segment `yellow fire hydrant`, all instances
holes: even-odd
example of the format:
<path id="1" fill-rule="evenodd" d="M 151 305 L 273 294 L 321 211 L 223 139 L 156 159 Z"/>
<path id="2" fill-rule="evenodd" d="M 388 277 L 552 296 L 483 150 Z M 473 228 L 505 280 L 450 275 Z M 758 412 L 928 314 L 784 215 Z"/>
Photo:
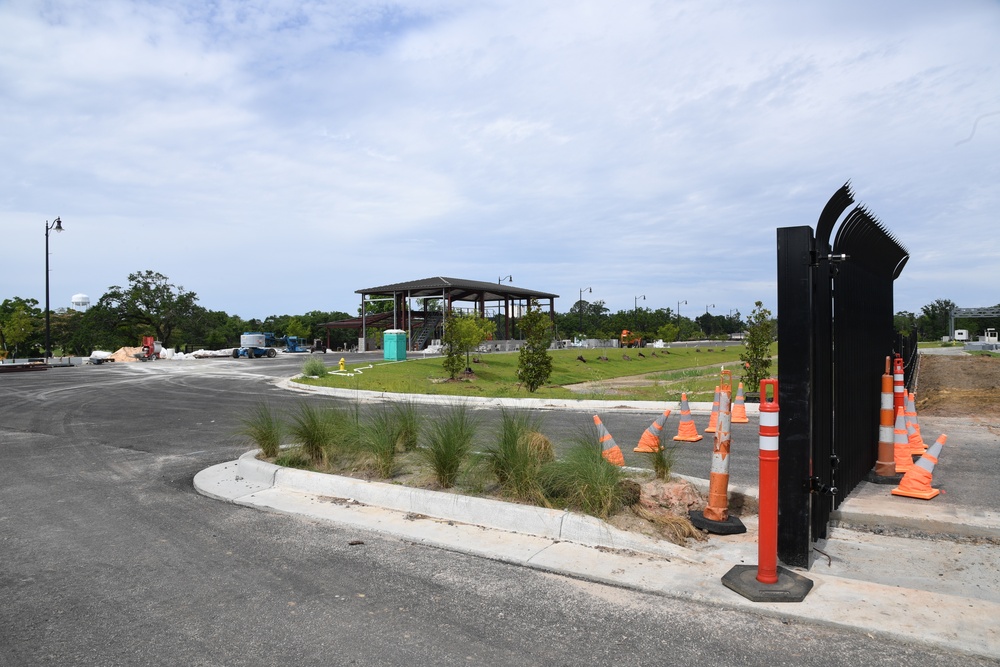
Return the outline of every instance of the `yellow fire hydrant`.
<path id="1" fill-rule="evenodd" d="M 346 370 L 345 364 L 345 360 L 344 358 L 340 358 L 339 363 L 339 370 L 342 371 Z"/>

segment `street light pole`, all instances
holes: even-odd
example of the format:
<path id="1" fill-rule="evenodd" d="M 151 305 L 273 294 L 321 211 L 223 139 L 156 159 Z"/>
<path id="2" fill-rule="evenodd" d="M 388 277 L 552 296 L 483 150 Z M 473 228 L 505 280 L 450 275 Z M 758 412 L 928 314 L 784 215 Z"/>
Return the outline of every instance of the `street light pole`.
<path id="1" fill-rule="evenodd" d="M 709 304 L 711 305 L 706 305 L 706 314 L 709 314 L 709 310 L 711 307 L 715 307 L 715 304 Z"/>
<path id="2" fill-rule="evenodd" d="M 677 316 L 678 326 L 680 326 L 681 319 L 680 310 L 680 305 L 682 304 L 686 305 L 689 303 L 685 300 L 683 301 L 678 301 L 677 308 Z"/>
<path id="3" fill-rule="evenodd" d="M 642 300 L 646 300 L 646 296 L 644 295 L 634 297 L 634 325 L 633 323 L 634 328 L 637 327 L 638 320 L 637 315 L 637 301 L 641 298 Z"/>
<path id="4" fill-rule="evenodd" d="M 51 357 L 50 326 L 50 304 L 49 267 L 49 231 L 53 229 L 57 232 L 63 232 L 61 218 L 57 217 L 50 225 L 46 219 L 45 226 L 45 358 L 46 364 Z"/>
<path id="5" fill-rule="evenodd" d="M 592 287 L 580 289 L 580 294 L 578 304 L 580 324 L 581 339 L 583 335 L 583 319 L 582 296 L 583 292 L 585 291 L 592 294 Z"/>

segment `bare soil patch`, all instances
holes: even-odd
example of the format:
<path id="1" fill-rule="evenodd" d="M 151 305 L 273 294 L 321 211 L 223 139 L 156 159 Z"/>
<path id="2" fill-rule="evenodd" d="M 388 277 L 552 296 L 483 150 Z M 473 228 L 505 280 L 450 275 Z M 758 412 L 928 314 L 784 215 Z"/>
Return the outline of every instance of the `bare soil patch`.
<path id="1" fill-rule="evenodd" d="M 918 415 L 957 417 L 964 416 L 971 417 L 1000 412 L 1000 357 L 972 355 L 920 355 L 916 389 Z"/>

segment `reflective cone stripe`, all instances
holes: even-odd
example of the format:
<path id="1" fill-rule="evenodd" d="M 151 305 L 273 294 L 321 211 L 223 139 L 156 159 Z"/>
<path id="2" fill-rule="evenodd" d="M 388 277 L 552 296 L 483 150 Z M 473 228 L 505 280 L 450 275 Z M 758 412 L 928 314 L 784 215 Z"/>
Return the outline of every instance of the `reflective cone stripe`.
<path id="1" fill-rule="evenodd" d="M 894 447 L 893 379 L 890 373 L 890 358 L 886 356 L 885 373 L 882 377 L 881 389 L 880 421 L 877 459 L 875 467 L 875 474 L 882 476 L 891 477 L 896 475 Z"/>
<path id="2" fill-rule="evenodd" d="M 779 426 L 778 381 L 774 379 L 764 379 L 760 384 L 759 453 L 759 491 L 758 566 L 757 581 L 766 584 L 778 583 L 777 562 L 778 478 L 779 448 Z M 770 395 L 767 390 L 769 386 L 774 389 Z"/>
<path id="3" fill-rule="evenodd" d="M 664 448 L 661 443 L 662 432 L 667 419 L 672 411 L 666 409 L 646 430 L 642 435 L 639 441 L 638 446 L 634 448 L 633 452 L 652 453 L 660 451 Z"/>
<path id="4" fill-rule="evenodd" d="M 737 394 L 732 408 L 731 423 L 749 423 L 745 407 L 744 387 L 742 381 L 738 385 Z"/>
<path id="5" fill-rule="evenodd" d="M 698 433 L 696 426 L 691 416 L 690 410 L 686 393 L 682 393 L 681 406 L 681 415 L 677 435 L 673 437 L 673 441 L 696 442 L 702 440 L 703 436 Z"/>
<path id="6" fill-rule="evenodd" d="M 893 372 L 893 385 L 894 397 L 893 408 L 894 412 L 900 408 L 905 408 L 904 402 L 905 402 L 904 364 L 902 358 L 898 353 L 894 359 Z"/>
<path id="7" fill-rule="evenodd" d="M 713 521 L 728 521 L 728 508 L 729 457 L 731 444 L 729 395 L 723 392 L 720 397 L 720 411 L 714 441 L 708 498 L 707 505 L 703 513 L 704 518 Z"/>
<path id="8" fill-rule="evenodd" d="M 941 491 L 931 488 L 932 473 L 940 455 L 942 449 L 948 437 L 943 433 L 921 458 L 903 477 L 898 487 L 892 490 L 892 495 L 904 496 L 928 500 L 938 495 Z"/>
<path id="9" fill-rule="evenodd" d="M 602 457 L 612 464 L 623 467 L 625 465 L 623 455 L 620 449 L 609 432 L 601 421 L 598 415 L 594 415 L 593 418 L 598 430 L 599 441 L 602 447 Z"/>
<path id="10" fill-rule="evenodd" d="M 716 385 L 714 396 L 712 410 L 709 423 L 705 430 L 706 433 L 715 433 L 717 427 L 719 414 L 720 400 L 720 387 Z"/>
<path id="11" fill-rule="evenodd" d="M 910 454 L 910 449 L 905 426 L 905 418 L 902 407 L 897 410 L 894 431 L 894 453 L 895 469 L 896 473 L 904 473 L 910 470 L 913 466 L 912 458 Z"/>

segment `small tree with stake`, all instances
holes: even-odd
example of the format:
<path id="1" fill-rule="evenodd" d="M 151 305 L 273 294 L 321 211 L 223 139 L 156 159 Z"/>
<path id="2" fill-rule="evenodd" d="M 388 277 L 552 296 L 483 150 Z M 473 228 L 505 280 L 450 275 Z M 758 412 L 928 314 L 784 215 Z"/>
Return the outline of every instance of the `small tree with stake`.
<path id="1" fill-rule="evenodd" d="M 755 306 L 747 321 L 747 331 L 743 351 L 740 355 L 740 359 L 744 364 L 744 383 L 748 392 L 757 392 L 761 381 L 769 376 L 771 363 L 770 345 L 774 340 L 774 335 L 770 310 L 764 308 L 761 301 L 756 301 Z"/>
<path id="2" fill-rule="evenodd" d="M 541 310 L 537 302 L 533 300 L 529 303 L 527 313 L 520 319 L 520 327 L 525 337 L 525 345 L 520 349 L 517 375 L 531 393 L 547 382 L 552 372 L 552 360 L 548 353 L 548 349 L 552 339 L 552 327 L 551 322 Z"/>
<path id="3" fill-rule="evenodd" d="M 445 323 L 445 328 L 442 340 L 446 355 L 443 364 L 451 379 L 455 379 L 458 374 L 464 371 L 470 374 L 469 357 L 471 350 L 479 345 L 495 331 L 495 323 L 481 317 L 477 313 L 455 314 L 449 311 Z M 464 364 L 462 358 L 465 354 Z"/>

